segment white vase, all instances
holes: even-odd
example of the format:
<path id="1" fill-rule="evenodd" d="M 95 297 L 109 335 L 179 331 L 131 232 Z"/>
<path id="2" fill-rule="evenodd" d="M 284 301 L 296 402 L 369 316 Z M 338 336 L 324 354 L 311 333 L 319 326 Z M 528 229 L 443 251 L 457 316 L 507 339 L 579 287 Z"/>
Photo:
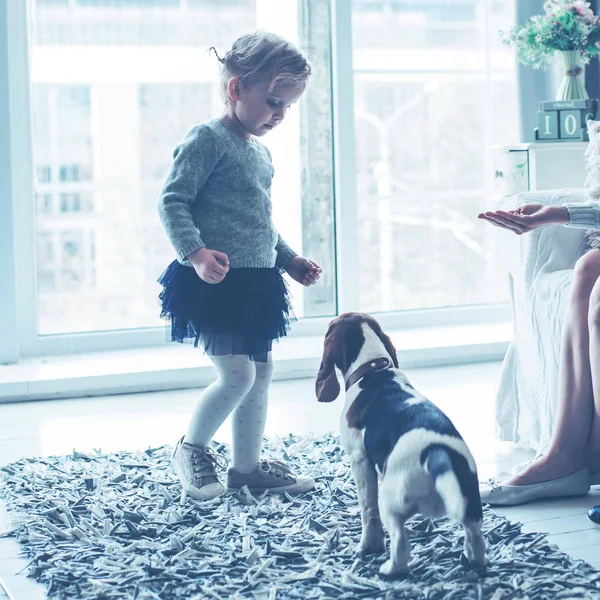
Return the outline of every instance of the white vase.
<path id="1" fill-rule="evenodd" d="M 561 64 L 564 68 L 564 76 L 557 94 L 556 101 L 568 100 L 588 99 L 589 97 L 585 88 L 584 79 L 584 71 L 582 58 L 580 51 L 559 51 Z"/>

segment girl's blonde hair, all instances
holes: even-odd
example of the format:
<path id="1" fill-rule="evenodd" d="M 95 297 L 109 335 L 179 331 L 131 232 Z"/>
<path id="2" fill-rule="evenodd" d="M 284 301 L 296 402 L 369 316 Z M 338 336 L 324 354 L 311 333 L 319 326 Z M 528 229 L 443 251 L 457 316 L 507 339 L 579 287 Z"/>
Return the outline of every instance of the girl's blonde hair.
<path id="1" fill-rule="evenodd" d="M 231 49 L 221 58 L 214 47 L 210 48 L 221 64 L 221 91 L 225 99 L 227 98 L 227 83 L 233 77 L 238 77 L 243 85 L 248 86 L 258 83 L 269 83 L 269 93 L 276 85 L 295 86 L 301 87 L 306 84 L 311 72 L 311 67 L 307 60 L 294 45 L 277 35 L 269 32 L 258 31 L 252 34 L 247 34 L 240 37 L 235 41 Z"/>

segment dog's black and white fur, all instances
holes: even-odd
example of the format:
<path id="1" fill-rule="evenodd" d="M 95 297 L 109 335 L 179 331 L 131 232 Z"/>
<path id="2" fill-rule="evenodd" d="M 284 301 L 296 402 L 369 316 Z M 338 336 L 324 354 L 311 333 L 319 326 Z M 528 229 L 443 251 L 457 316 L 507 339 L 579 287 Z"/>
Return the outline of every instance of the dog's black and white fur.
<path id="1" fill-rule="evenodd" d="M 474 567 L 485 565 L 485 542 L 481 532 L 482 512 L 476 464 L 467 446 L 447 416 L 438 408 L 414 389 L 398 366 L 396 351 L 389 337 L 384 334 L 378 322 L 367 314 L 345 313 L 331 322 L 325 340 L 323 357 L 316 383 L 316 392 L 319 402 L 331 402 L 339 396 L 340 388 L 336 370 L 342 374 L 347 387 L 345 404 L 340 421 L 341 441 L 350 458 L 361 510 L 362 534 L 358 550 L 360 554 L 385 552 L 383 523 L 390 536 L 390 557 L 379 570 L 384 575 L 393 576 L 407 573 L 410 556 L 410 545 L 405 523 L 412 515 L 439 516 L 446 514 L 463 525 L 465 530 L 465 554 Z"/>

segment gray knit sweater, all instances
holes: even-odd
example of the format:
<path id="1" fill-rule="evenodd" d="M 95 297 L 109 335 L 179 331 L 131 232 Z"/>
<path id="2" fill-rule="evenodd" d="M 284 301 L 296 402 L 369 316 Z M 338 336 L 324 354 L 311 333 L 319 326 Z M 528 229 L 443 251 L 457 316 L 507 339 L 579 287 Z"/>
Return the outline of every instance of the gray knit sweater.
<path id="1" fill-rule="evenodd" d="M 205 124 L 194 127 L 174 150 L 174 160 L 159 199 L 158 208 L 159 215 L 180 263 L 190 266 L 187 256 L 200 248 L 205 247 L 228 254 L 230 268 L 252 267 L 261 268 L 281 267 L 296 254 L 279 235 L 272 222 L 271 185 L 274 172 L 270 153 L 264 145 L 254 138 L 244 140 L 216 118 Z"/>

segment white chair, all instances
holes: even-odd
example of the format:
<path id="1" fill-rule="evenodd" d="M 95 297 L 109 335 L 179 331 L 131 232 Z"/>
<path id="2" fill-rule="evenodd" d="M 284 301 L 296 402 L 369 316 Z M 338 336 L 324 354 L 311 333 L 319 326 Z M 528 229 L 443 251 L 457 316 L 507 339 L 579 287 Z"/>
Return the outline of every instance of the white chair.
<path id="1" fill-rule="evenodd" d="M 500 439 L 525 445 L 542 453 L 550 441 L 557 408 L 559 353 L 565 310 L 569 300 L 573 268 L 577 260 L 585 251 L 584 230 L 559 226 L 547 226 L 519 236 L 505 230 L 496 229 L 499 254 L 509 273 L 514 317 L 514 337 L 504 360 L 497 397 L 497 426 Z M 508 199 L 502 208 L 506 210 L 528 203 L 542 203 L 550 205 L 561 205 L 567 202 L 582 202 L 586 200 L 586 188 L 521 193 Z"/>

